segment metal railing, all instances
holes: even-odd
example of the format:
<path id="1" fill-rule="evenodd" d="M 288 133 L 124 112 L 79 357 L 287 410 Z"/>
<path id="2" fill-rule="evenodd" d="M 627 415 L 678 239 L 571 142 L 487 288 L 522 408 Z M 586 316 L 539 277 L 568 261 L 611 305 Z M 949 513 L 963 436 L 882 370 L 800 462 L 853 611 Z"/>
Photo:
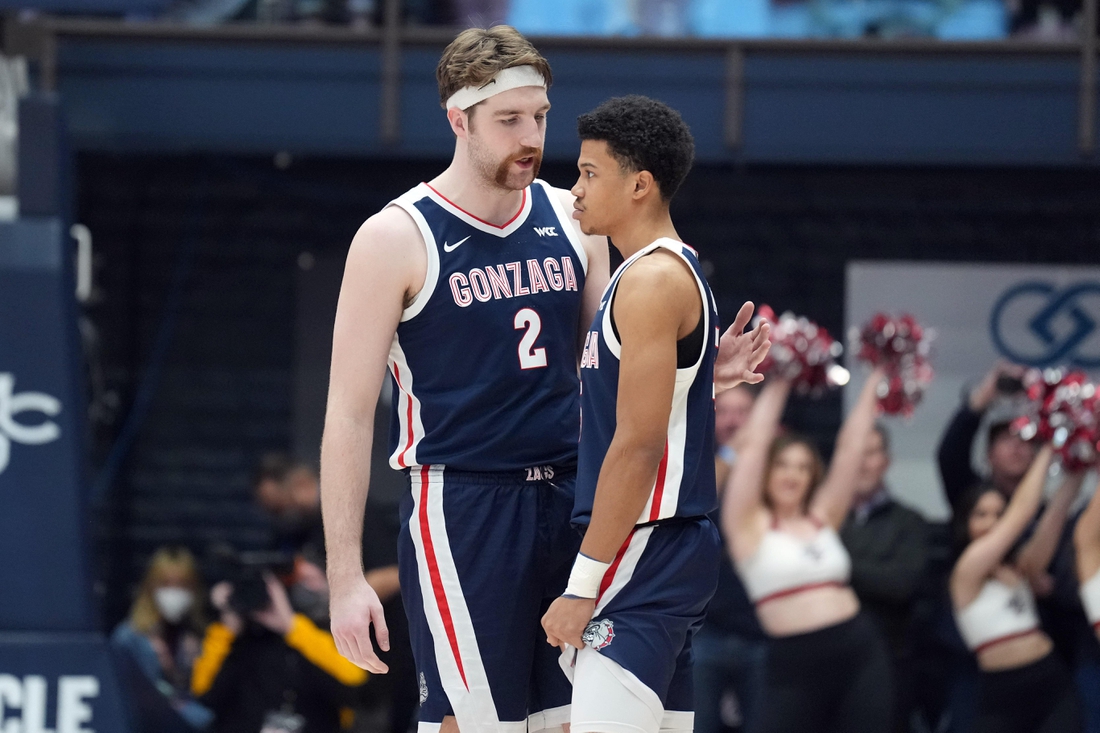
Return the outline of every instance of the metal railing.
<path id="1" fill-rule="evenodd" d="M 391 144 L 399 139 L 401 57 L 404 47 L 443 46 L 452 41 L 457 29 L 442 27 L 407 27 L 401 21 L 402 0 L 385 0 L 382 26 L 372 29 L 234 23 L 216 26 L 198 27 L 169 23 L 41 17 L 27 22 L 11 20 L 5 25 L 4 50 L 9 55 L 25 55 L 38 65 L 39 86 L 48 92 L 57 89 L 57 53 L 59 41 L 66 38 L 229 44 L 364 45 L 382 48 L 380 127 L 383 140 Z M 620 50 L 665 53 L 725 54 L 724 142 L 732 150 L 742 146 L 745 87 L 744 73 L 747 54 L 902 55 L 1080 56 L 1080 74 L 1078 100 L 1078 146 L 1081 156 L 1091 156 L 1096 148 L 1097 33 L 1089 32 L 1079 41 L 1044 42 L 1008 39 L 1000 41 L 960 42 L 925 39 L 873 40 L 719 39 L 634 37 L 588 37 L 532 36 L 539 48 Z M 1084 0 L 1083 28 L 1096 29 L 1099 0 Z"/>

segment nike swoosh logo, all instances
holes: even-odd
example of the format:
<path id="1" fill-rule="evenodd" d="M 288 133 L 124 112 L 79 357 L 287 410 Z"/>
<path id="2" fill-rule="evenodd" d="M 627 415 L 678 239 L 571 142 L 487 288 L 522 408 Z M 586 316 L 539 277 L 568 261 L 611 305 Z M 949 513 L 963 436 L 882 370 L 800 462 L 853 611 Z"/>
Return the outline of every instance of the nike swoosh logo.
<path id="1" fill-rule="evenodd" d="M 450 245 L 445 242 L 443 247 L 444 251 L 448 253 L 452 252 L 472 236 L 470 235 L 457 242 L 452 245 Z"/>

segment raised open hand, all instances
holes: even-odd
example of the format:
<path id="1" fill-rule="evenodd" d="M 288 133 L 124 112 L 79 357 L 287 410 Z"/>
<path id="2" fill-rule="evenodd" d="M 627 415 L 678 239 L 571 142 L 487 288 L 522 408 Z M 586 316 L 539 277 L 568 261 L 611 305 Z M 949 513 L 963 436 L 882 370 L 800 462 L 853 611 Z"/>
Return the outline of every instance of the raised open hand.
<path id="1" fill-rule="evenodd" d="M 757 384 L 764 380 L 764 375 L 755 372 L 770 350 L 770 325 L 763 320 L 751 331 L 745 332 L 754 312 L 754 303 L 746 302 L 739 310 L 733 323 L 722 336 L 719 345 L 719 350 L 714 371 L 716 393 L 724 391 L 742 383 Z"/>

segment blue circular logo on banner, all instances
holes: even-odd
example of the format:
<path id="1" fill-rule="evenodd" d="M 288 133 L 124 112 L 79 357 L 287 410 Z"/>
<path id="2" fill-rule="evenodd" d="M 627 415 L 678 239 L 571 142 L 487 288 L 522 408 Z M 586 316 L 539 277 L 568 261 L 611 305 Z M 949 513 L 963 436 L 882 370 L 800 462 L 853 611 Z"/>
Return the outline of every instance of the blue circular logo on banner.
<path id="1" fill-rule="evenodd" d="M 1062 364 L 1084 368 L 1100 367 L 1100 282 L 1085 282 L 1061 288 L 1048 282 L 1032 281 L 1015 285 L 1002 294 L 992 309 L 990 324 L 993 342 L 1000 353 L 1015 362 L 1038 367 Z"/>

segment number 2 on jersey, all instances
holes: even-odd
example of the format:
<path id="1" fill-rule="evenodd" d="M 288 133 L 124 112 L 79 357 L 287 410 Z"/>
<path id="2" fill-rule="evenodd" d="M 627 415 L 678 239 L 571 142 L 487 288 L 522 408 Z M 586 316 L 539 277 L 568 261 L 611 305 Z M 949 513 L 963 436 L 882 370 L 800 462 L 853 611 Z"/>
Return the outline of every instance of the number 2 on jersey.
<path id="1" fill-rule="evenodd" d="M 541 319 L 537 312 L 530 308 L 524 308 L 517 312 L 514 321 L 515 330 L 526 330 L 519 343 L 518 352 L 520 366 L 523 370 L 547 367 L 548 362 L 545 347 L 534 348 L 534 345 L 542 329 Z"/>

